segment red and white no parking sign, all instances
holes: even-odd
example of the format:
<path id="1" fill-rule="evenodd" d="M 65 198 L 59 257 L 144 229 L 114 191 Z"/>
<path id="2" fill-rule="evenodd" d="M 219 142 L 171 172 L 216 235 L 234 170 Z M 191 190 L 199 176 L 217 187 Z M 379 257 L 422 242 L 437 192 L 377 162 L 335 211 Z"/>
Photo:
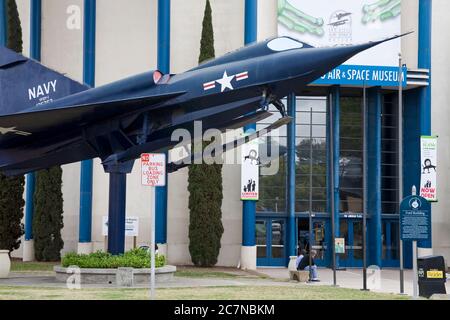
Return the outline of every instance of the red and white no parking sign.
<path id="1" fill-rule="evenodd" d="M 166 185 L 166 154 L 141 154 L 141 180 L 143 186 L 157 187 L 161 187 Z"/>

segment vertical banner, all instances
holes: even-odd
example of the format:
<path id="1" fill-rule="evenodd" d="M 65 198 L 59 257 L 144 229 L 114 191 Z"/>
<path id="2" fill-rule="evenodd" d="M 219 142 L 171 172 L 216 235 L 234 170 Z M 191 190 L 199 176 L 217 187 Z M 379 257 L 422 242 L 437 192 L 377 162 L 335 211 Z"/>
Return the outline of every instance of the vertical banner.
<path id="1" fill-rule="evenodd" d="M 259 200 L 259 166 L 260 162 L 259 151 L 259 146 L 258 139 L 256 139 L 242 146 L 241 161 L 241 200 L 252 200 L 256 201 Z"/>
<path id="2" fill-rule="evenodd" d="M 421 136 L 421 177 L 420 196 L 424 198 L 429 201 L 436 202 L 437 200 L 437 136 Z"/>

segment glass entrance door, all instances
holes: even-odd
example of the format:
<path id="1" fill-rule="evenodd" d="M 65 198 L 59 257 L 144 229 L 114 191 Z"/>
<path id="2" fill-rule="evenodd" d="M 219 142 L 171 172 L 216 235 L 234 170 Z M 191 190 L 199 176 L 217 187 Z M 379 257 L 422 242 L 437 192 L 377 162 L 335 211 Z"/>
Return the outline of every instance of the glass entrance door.
<path id="1" fill-rule="evenodd" d="M 257 257 L 257 266 L 285 266 L 287 261 L 285 244 L 286 242 L 286 219 L 274 218 L 265 218 L 256 220 L 256 235 Z"/>
<path id="2" fill-rule="evenodd" d="M 315 263 L 320 267 L 327 267 L 330 265 L 329 260 L 328 244 L 326 236 L 329 228 L 329 224 L 327 219 L 322 219 L 314 218 L 313 221 L 312 236 L 313 234 L 312 244 L 312 248 L 318 253 L 315 259 Z M 310 242 L 309 239 L 309 218 L 298 218 L 298 248 L 309 251 Z"/>
<path id="3" fill-rule="evenodd" d="M 399 231 L 399 223 L 398 219 L 388 220 L 387 219 L 382 221 L 382 267 L 399 267 L 400 263 L 399 242 L 400 242 Z"/>
<path id="4" fill-rule="evenodd" d="M 340 224 L 340 237 L 345 239 L 345 254 L 339 254 L 339 267 L 357 268 L 361 268 L 363 265 L 363 221 L 360 219 L 341 219 Z"/>

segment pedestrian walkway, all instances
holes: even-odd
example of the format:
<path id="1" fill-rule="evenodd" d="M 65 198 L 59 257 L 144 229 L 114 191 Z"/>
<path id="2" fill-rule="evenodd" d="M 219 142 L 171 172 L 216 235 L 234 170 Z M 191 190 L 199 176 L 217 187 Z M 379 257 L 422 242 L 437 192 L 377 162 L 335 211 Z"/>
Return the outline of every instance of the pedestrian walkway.
<path id="1" fill-rule="evenodd" d="M 380 277 L 378 278 L 374 275 L 368 273 L 368 286 L 373 292 L 400 294 L 400 271 L 397 269 L 384 269 L 380 271 Z M 359 289 L 363 289 L 363 273 L 362 269 L 347 269 L 336 271 L 337 285 L 342 288 Z M 273 279 L 286 279 L 289 273 L 287 268 L 258 268 L 258 272 L 267 276 Z M 333 270 L 324 268 L 319 270 L 319 277 L 321 282 L 317 283 L 313 283 L 310 285 L 333 285 Z M 412 270 L 404 270 L 404 293 L 413 296 L 413 274 Z M 450 293 L 450 284 L 448 280 L 446 284 L 447 293 Z"/>

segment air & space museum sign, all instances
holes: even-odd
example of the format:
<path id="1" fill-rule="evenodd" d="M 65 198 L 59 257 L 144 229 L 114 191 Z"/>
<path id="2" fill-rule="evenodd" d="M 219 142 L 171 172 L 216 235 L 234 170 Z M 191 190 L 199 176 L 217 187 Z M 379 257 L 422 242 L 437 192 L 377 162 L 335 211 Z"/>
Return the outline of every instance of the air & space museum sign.
<path id="1" fill-rule="evenodd" d="M 392 36 L 401 34 L 401 0 L 372 1 L 364 0 L 347 0 L 343 1 L 327 0 L 278 0 L 278 36 L 288 36 L 292 37 L 316 47 L 330 47 L 351 45 L 384 39 Z M 398 55 L 401 50 L 401 40 L 397 39 L 373 48 L 359 54 L 334 70 L 315 81 L 314 84 L 321 85 L 376 86 L 386 86 L 391 87 L 399 85 L 399 78 Z M 406 68 L 402 68 L 402 85 L 406 87 Z"/>

